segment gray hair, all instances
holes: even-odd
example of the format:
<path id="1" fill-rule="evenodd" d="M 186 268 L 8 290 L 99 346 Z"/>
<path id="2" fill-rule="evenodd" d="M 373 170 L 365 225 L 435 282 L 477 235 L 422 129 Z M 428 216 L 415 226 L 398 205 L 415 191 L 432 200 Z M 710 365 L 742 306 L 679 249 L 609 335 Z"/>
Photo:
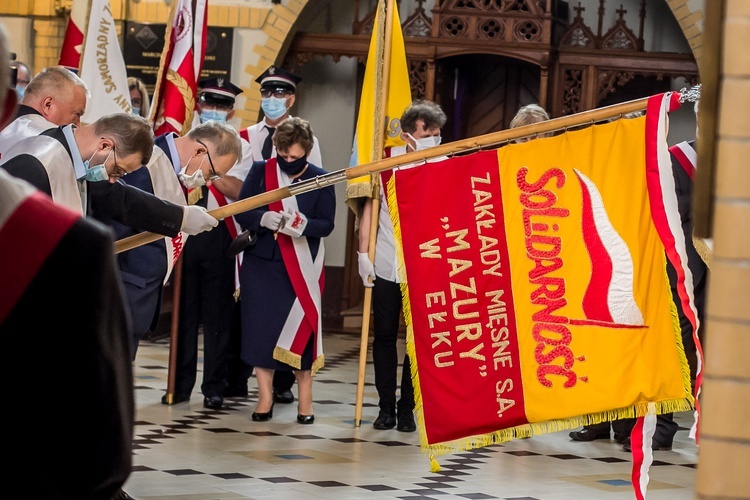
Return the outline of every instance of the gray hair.
<path id="1" fill-rule="evenodd" d="M 44 97 L 50 95 L 63 98 L 72 99 L 73 95 L 72 89 L 76 86 L 81 87 L 85 92 L 87 99 L 91 97 L 90 92 L 85 82 L 73 72 L 62 66 L 53 66 L 45 68 L 39 73 L 32 78 L 26 88 L 24 96 Z"/>
<path id="2" fill-rule="evenodd" d="M 218 156 L 230 155 L 235 158 L 235 163 L 242 160 L 242 145 L 240 137 L 236 130 L 228 124 L 210 120 L 193 128 L 188 132 L 187 136 L 192 139 L 211 143 L 214 148 L 214 154 Z"/>
<path id="3" fill-rule="evenodd" d="M 537 104 L 529 104 L 520 108 L 519 110 L 510 123 L 510 128 L 515 128 L 544 121 L 549 120 L 549 116 L 545 109 Z"/>

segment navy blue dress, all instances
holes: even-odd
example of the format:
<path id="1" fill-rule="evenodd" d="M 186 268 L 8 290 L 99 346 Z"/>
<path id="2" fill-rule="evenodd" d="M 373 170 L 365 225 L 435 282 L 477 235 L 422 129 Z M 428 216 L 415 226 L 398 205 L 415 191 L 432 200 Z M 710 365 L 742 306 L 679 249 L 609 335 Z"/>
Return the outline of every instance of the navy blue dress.
<path id="1" fill-rule="evenodd" d="M 292 370 L 291 366 L 273 359 L 273 352 L 283 327 L 296 296 L 286 269 L 279 246 L 271 231 L 260 225 L 260 221 L 269 206 L 263 206 L 235 216 L 242 228 L 257 233 L 257 240 L 255 244 L 245 249 L 240 274 L 241 297 L 242 359 L 247 364 L 263 368 L 278 370 Z M 297 195 L 298 210 L 309 219 L 303 233 L 307 240 L 313 260 L 317 256 L 322 238 L 330 235 L 334 227 L 335 209 L 335 191 L 332 185 Z M 254 163 L 241 189 L 239 198 L 244 199 L 265 192 L 265 161 Z M 322 168 L 309 164 L 305 172 L 293 182 L 304 181 L 329 173 Z M 306 348 L 301 361 L 301 370 L 310 370 L 312 365 L 312 340 Z"/>

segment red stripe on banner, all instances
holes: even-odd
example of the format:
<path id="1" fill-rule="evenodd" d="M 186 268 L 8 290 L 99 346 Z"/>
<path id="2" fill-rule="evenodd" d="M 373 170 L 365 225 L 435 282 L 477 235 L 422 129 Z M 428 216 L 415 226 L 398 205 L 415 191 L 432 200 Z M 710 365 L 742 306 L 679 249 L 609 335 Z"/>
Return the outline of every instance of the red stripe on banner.
<path id="1" fill-rule="evenodd" d="M 214 196 L 219 206 L 222 207 L 226 206 L 228 202 L 224 194 L 219 191 L 215 186 L 212 185 L 208 188 Z M 224 218 L 224 222 L 230 234 L 233 239 L 238 236 L 237 227 L 232 216 Z"/>
<path id="2" fill-rule="evenodd" d="M 677 289 L 682 305 L 683 312 L 690 322 L 695 332 L 698 323 L 685 284 L 685 270 L 688 262 L 683 262 L 679 253 L 676 248 L 676 241 L 667 220 L 664 198 L 665 194 L 662 189 L 661 178 L 661 171 L 666 171 L 665 175 L 672 175 L 671 160 L 663 159 L 670 164 L 660 164 L 658 144 L 658 136 L 659 118 L 664 94 L 649 97 L 647 108 L 646 137 L 646 157 L 647 181 L 653 221 L 666 250 L 667 257 L 674 267 L 677 277 Z M 670 110 L 674 109 L 675 97 L 673 94 L 670 99 Z M 676 196 L 675 193 L 668 193 L 667 196 Z M 682 236 L 682 229 L 678 228 L 680 236 Z"/>
<path id="3" fill-rule="evenodd" d="M 434 443 L 485 434 L 528 423 L 525 413 L 515 312 L 514 308 L 497 152 L 490 150 L 395 172 L 396 198 L 405 266 L 407 273 L 409 306 L 414 335 L 414 347 L 427 442 Z M 429 168 L 429 175 L 419 175 L 422 168 Z"/>
<path id="4" fill-rule="evenodd" d="M 0 323 L 4 322 L 38 272 L 61 239 L 80 216 L 76 213 L 61 206 L 53 205 L 53 201 L 41 192 L 34 192 L 21 202 L 0 229 L 0 274 L 6 278 L 0 290 Z M 44 227 L 38 227 L 39 221 L 44 221 Z"/>
<path id="5" fill-rule="evenodd" d="M 635 495 L 636 500 L 644 500 L 646 492 L 642 490 L 641 486 L 642 482 L 642 467 L 644 459 L 643 446 L 643 435 L 644 417 L 640 417 L 636 419 L 636 423 L 631 432 L 631 441 L 632 465 L 631 480 Z"/>
<path id="6" fill-rule="evenodd" d="M 613 276 L 613 265 L 612 260 L 599 235 L 594 220 L 590 191 L 584 182 L 578 177 L 582 192 L 583 209 L 582 214 L 582 230 L 585 245 L 589 254 L 592 266 L 591 278 L 583 298 L 582 305 L 586 318 L 593 320 L 609 323 L 614 323 L 608 304 L 609 287 Z"/>

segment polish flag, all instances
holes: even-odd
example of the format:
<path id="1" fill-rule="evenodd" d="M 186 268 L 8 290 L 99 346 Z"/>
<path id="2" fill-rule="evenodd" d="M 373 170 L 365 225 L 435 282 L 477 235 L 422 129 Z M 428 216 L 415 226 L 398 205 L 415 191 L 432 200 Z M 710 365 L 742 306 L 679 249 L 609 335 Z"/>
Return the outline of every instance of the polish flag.
<path id="1" fill-rule="evenodd" d="M 83 50 L 84 34 L 89 7 L 89 2 L 86 0 L 77 0 L 73 2 L 58 63 L 77 73 L 79 69 L 81 54 Z"/>
<path id="2" fill-rule="evenodd" d="M 154 123 L 155 135 L 171 132 L 183 135 L 190 129 L 196 104 L 197 89 L 204 58 L 207 30 L 207 12 L 208 0 L 196 0 L 194 9 L 191 0 L 180 0 L 173 3 L 169 23 L 165 37 L 165 48 L 163 52 L 150 114 L 151 119 Z"/>

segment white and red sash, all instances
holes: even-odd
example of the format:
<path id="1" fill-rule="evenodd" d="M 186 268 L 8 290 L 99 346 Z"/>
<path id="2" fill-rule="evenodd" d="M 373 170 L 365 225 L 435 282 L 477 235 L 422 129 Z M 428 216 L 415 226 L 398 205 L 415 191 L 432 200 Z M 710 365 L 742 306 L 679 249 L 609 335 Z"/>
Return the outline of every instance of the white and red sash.
<path id="1" fill-rule="evenodd" d="M 6 203 L 0 210 L 0 274 L 3 284 L 0 288 L 0 323 L 5 321 L 47 259 L 70 228 L 82 215 L 61 206 L 54 204 L 49 197 L 25 183 L 19 182 L 0 170 L 0 196 Z"/>
<path id="2" fill-rule="evenodd" d="M 693 179 L 696 170 L 697 162 L 697 153 L 693 147 L 686 141 L 674 145 L 669 148 L 669 152 L 674 156 L 691 179 Z"/>
<path id="3" fill-rule="evenodd" d="M 274 358 L 299 369 L 301 365 L 301 356 L 312 334 L 314 336 L 312 374 L 324 365 L 324 357 L 322 347 L 322 318 L 321 309 L 324 280 L 323 264 L 324 260 L 324 244 L 322 239 L 314 262 L 305 236 L 295 238 L 278 232 L 277 239 L 285 266 L 289 275 L 296 297 L 282 330 L 274 352 Z M 266 160 L 265 180 L 268 191 L 288 186 L 291 182 L 288 176 L 277 168 L 276 159 Z M 276 211 L 299 211 L 295 196 L 269 203 L 269 209 Z"/>
<path id="4" fill-rule="evenodd" d="M 167 154 L 159 147 L 155 147 L 150 161 L 144 168 L 148 169 L 153 189 L 153 194 L 159 198 L 182 206 L 186 205 L 186 198 L 180 182 L 175 174 L 174 168 Z M 174 237 L 164 237 L 167 259 L 167 271 L 164 278 L 164 285 L 169 280 L 171 273 L 188 237 L 187 233 L 180 232 Z"/>

